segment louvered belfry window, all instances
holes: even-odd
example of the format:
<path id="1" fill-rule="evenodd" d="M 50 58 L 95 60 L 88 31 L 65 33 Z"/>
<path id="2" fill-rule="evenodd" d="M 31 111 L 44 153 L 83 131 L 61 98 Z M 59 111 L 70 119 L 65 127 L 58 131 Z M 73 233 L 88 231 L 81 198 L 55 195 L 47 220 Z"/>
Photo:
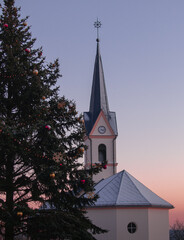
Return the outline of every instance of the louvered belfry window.
<path id="1" fill-rule="evenodd" d="M 98 150 L 99 162 L 101 162 L 101 163 L 105 161 L 106 161 L 106 146 L 104 144 L 100 144 L 98 148 Z"/>

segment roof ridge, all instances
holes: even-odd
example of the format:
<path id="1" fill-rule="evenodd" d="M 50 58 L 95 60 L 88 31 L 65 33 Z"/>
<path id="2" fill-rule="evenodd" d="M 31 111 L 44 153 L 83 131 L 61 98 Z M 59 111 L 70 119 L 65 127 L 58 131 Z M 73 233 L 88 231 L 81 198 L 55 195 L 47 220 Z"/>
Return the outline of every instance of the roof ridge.
<path id="1" fill-rule="evenodd" d="M 119 196 L 120 188 L 121 190 L 121 185 L 123 184 L 123 180 L 122 180 L 125 172 L 127 171 L 124 170 L 120 172 L 121 174 L 121 178 L 120 185 L 118 191 L 116 202 L 116 204 L 117 204 Z"/>
<path id="2" fill-rule="evenodd" d="M 132 180 L 129 175 L 131 175 L 129 173 L 125 171 L 126 174 L 129 179 L 134 185 L 137 190 L 146 201 L 151 205 L 153 205 L 149 202 L 151 201 L 147 201 L 149 200 L 143 195 L 139 189 Z M 132 177 L 134 178 L 133 175 Z M 136 180 L 138 181 L 137 178 Z"/>
<path id="3" fill-rule="evenodd" d="M 111 176 L 112 177 L 111 181 L 108 182 L 99 189 L 101 190 L 97 190 L 99 191 L 94 194 L 96 195 L 97 194 L 110 183 L 116 178 L 118 178 L 116 177 L 120 174 L 119 173 Z M 104 181 L 108 179 L 109 178 L 105 179 L 104 180 Z M 124 170 L 123 169 L 123 171 L 124 171 Z M 99 183 L 100 183 L 100 182 L 99 181 Z M 97 184 L 98 184 L 98 183 L 97 182 Z"/>

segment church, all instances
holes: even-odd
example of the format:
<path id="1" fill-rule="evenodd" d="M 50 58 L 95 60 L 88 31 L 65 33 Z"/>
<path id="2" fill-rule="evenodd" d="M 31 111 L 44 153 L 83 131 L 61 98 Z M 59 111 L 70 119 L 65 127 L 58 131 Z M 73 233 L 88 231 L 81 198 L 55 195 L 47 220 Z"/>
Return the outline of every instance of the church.
<path id="1" fill-rule="evenodd" d="M 97 46 L 92 85 L 90 104 L 88 112 L 84 112 L 84 119 L 86 132 L 85 143 L 88 147 L 85 153 L 84 162 L 86 168 L 89 168 L 97 163 L 107 162 L 106 169 L 94 176 L 95 186 L 95 191 L 92 193 L 85 196 L 92 197 L 97 193 L 99 197 L 94 206 L 86 208 L 88 216 L 97 226 L 107 229 L 109 233 L 101 234 L 94 237 L 98 240 L 169 240 L 169 209 L 173 209 L 172 205 L 158 196 L 131 175 L 125 170 L 121 171 L 117 173 L 116 146 L 116 139 L 118 135 L 116 116 L 115 112 L 110 111 L 109 107 L 102 62 L 100 51 L 100 47 L 99 38 L 97 38 Z"/>

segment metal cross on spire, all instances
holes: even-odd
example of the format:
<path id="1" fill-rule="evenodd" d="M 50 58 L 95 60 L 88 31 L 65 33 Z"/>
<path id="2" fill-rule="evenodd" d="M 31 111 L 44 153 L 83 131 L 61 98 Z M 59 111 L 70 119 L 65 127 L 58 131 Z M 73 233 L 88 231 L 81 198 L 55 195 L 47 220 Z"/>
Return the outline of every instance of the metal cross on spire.
<path id="1" fill-rule="evenodd" d="M 100 21 L 99 22 L 97 17 L 97 20 L 94 24 L 94 26 L 97 30 L 97 41 L 99 41 L 99 29 L 101 26 L 102 25 Z"/>

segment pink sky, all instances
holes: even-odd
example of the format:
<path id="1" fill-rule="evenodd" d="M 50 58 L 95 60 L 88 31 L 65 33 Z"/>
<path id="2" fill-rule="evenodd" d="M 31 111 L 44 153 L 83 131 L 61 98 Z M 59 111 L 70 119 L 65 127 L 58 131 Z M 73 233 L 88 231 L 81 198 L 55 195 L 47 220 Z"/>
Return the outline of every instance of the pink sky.
<path id="1" fill-rule="evenodd" d="M 33 37 L 37 38 L 36 47 L 43 46 L 43 52 L 48 62 L 59 57 L 63 77 L 58 83 L 61 87 L 61 94 L 76 101 L 78 112 L 88 111 L 96 46 L 96 32 L 93 28 L 93 24 L 97 17 L 102 21 L 102 27 L 100 31 L 100 45 L 104 69 L 107 91 L 109 99 L 110 110 L 116 112 L 118 125 L 117 152 L 118 170 L 126 169 L 131 174 L 154 192 L 175 206 L 175 209 L 170 211 L 170 221 L 171 225 L 176 219 L 184 221 L 184 130 L 184 30 L 183 0 L 156 0 L 152 1 L 142 0 L 118 0 L 112 1 L 108 0 L 78 1 L 74 0 L 66 1 L 35 0 L 29 1 L 16 0 L 16 4 L 22 7 L 23 16 L 29 15 L 28 24 L 32 25 Z"/>

